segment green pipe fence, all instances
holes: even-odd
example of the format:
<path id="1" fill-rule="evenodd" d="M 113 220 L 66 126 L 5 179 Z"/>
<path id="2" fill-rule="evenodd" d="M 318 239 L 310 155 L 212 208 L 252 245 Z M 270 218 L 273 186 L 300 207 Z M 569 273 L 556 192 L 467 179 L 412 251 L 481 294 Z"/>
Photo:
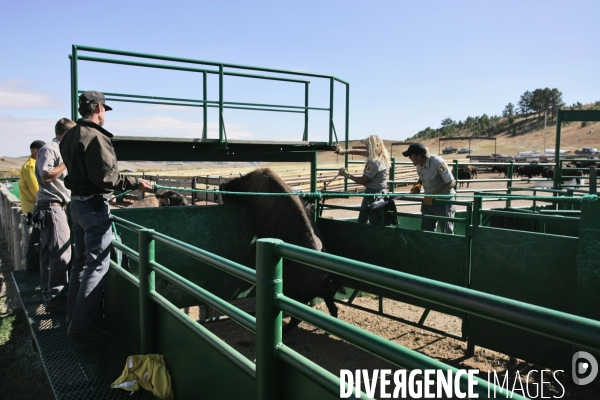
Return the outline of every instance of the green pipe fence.
<path id="1" fill-rule="evenodd" d="M 139 233 L 139 254 L 113 239 L 113 245 L 131 257 L 138 257 L 140 261 L 140 280 L 134 277 L 111 260 L 111 266 L 120 274 L 137 283 L 140 291 L 141 331 L 143 348 L 151 351 L 153 343 L 152 333 L 146 332 L 154 327 L 156 310 L 146 304 L 151 300 L 154 305 L 163 308 L 190 329 L 210 342 L 219 352 L 249 375 L 256 378 L 258 398 L 279 398 L 281 389 L 277 361 L 287 362 L 333 394 L 338 395 L 340 379 L 330 373 L 321 374 L 323 370 L 281 343 L 281 312 L 286 312 L 401 367 L 407 368 L 457 370 L 449 366 L 416 352 L 402 347 L 285 297 L 282 293 L 282 257 L 320 269 L 452 308 L 593 350 L 600 350 L 600 322 L 424 278 L 303 248 L 272 239 L 259 239 L 257 243 L 257 267 L 256 271 L 157 232 L 139 226 L 116 216 L 111 216 L 114 223 Z M 152 241 L 158 241 L 257 285 L 257 318 L 253 317 L 209 293 L 154 261 Z M 257 334 L 257 360 L 255 365 L 190 318 L 165 299 L 152 288 L 153 272 L 168 279 L 199 299 L 218 309 L 241 325 Z M 488 385 L 494 394 L 500 389 L 478 378 L 477 392 L 486 397 Z M 464 390 L 467 383 L 465 378 L 460 383 Z"/>
<path id="2" fill-rule="evenodd" d="M 335 81 L 345 86 L 346 97 L 345 116 L 345 135 L 347 140 L 349 133 L 349 83 L 333 76 L 243 65 L 141 53 L 76 45 L 72 45 L 72 52 L 70 56 L 71 74 L 71 89 L 72 119 L 77 120 L 77 96 L 84 91 L 78 89 L 78 63 L 82 61 L 179 71 L 201 73 L 203 82 L 202 99 L 187 99 L 158 96 L 145 96 L 132 94 L 112 93 L 104 93 L 110 101 L 181 106 L 203 107 L 203 127 L 202 138 L 206 140 L 208 120 L 207 107 L 219 108 L 219 142 L 227 143 L 223 113 L 224 109 L 229 109 L 297 113 L 305 113 L 304 126 L 302 136 L 302 141 L 308 141 L 309 135 L 309 110 L 320 111 L 328 111 L 329 144 L 333 144 L 334 124 L 334 87 Z M 229 76 L 252 79 L 270 80 L 304 85 L 304 106 L 238 102 L 224 101 L 224 76 Z M 329 107 L 309 107 L 309 80 L 289 78 L 278 76 L 282 74 L 323 79 L 329 81 Z M 183 64 L 202 65 L 212 67 L 216 69 L 198 68 L 180 65 L 151 63 L 126 59 L 94 57 L 79 54 L 82 52 L 108 54 L 114 56 L 157 60 Z M 207 74 L 218 75 L 218 101 L 211 101 L 207 99 Z M 226 68 L 231 69 L 255 71 L 278 75 L 261 75 L 228 71 Z"/>

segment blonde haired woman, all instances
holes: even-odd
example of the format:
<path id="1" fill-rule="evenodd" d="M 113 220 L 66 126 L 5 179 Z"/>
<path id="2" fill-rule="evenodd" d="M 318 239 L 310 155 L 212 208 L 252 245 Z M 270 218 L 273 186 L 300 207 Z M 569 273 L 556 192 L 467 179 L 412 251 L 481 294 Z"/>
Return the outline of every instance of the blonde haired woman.
<path id="1" fill-rule="evenodd" d="M 388 171 L 391 166 L 390 156 L 383 141 L 376 135 L 370 135 L 365 139 L 360 141 L 366 145 L 366 150 L 360 149 L 355 149 L 347 150 L 340 147 L 339 144 L 334 144 L 334 151 L 338 154 L 347 154 L 363 156 L 367 157 L 362 176 L 356 176 L 352 175 L 344 168 L 339 169 L 339 175 L 343 176 L 352 181 L 365 186 L 365 193 L 370 194 L 378 193 L 383 194 L 387 192 L 387 187 Z M 370 205 L 376 200 L 378 196 L 368 196 L 363 198 L 358 220 L 359 223 L 374 223 L 369 221 Z"/>

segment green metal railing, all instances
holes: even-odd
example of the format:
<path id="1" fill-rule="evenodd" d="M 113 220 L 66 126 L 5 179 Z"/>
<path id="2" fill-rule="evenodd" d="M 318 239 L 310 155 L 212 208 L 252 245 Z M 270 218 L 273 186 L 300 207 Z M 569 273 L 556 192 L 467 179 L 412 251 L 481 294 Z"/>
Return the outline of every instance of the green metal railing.
<path id="1" fill-rule="evenodd" d="M 560 159 L 561 153 L 560 154 L 561 146 L 561 130 L 563 122 L 590 121 L 588 122 L 596 121 L 600 121 L 600 111 L 596 110 L 565 110 L 559 109 L 557 112 L 555 151 L 555 159 L 556 167 L 554 173 L 554 189 L 559 189 L 561 182 L 561 177 L 560 177 L 562 164 Z"/>
<path id="2" fill-rule="evenodd" d="M 112 260 L 110 265 L 126 279 L 140 286 L 140 315 L 142 353 L 152 353 L 156 344 L 156 307 L 162 307 L 187 327 L 211 343 L 220 353 L 257 382 L 257 394 L 260 399 L 277 398 L 281 382 L 277 360 L 292 366 L 333 394 L 339 395 L 340 379 L 282 344 L 281 331 L 282 311 L 304 320 L 373 354 L 406 369 L 439 369 L 457 371 L 453 367 L 398 345 L 290 299 L 282 294 L 282 257 L 317 268 L 448 307 L 594 350 L 600 350 L 600 322 L 424 278 L 291 245 L 275 239 L 260 239 L 257 243 L 256 271 L 244 266 L 115 216 L 111 216 L 113 222 L 139 234 L 139 253 L 114 240 L 112 245 L 140 263 L 138 280 Z M 154 261 L 154 244 L 156 240 L 199 260 L 257 285 L 257 309 L 255 318 Z M 154 290 L 155 274 L 163 277 L 226 315 L 247 329 L 256 333 L 256 365 L 193 320 Z M 476 389 L 480 396 L 487 397 L 488 386 L 491 395 L 500 394 L 502 389 L 478 378 Z M 461 387 L 466 390 L 467 379 L 463 377 Z M 511 398 L 523 398 L 515 394 Z"/>
<path id="3" fill-rule="evenodd" d="M 78 95 L 84 91 L 79 90 L 78 63 L 82 61 L 189 72 L 202 74 L 203 87 L 202 92 L 202 99 L 191 99 L 116 93 L 104 93 L 110 101 L 197 107 L 203 107 L 203 118 L 204 126 L 202 134 L 202 139 L 207 139 L 207 131 L 208 119 L 207 109 L 211 107 L 219 109 L 219 142 L 224 143 L 228 142 L 225 131 L 223 109 L 234 109 L 294 113 L 301 113 L 305 114 L 302 141 L 308 141 L 309 111 L 329 111 L 329 144 L 332 144 L 333 136 L 335 132 L 334 121 L 334 83 L 338 82 L 345 86 L 345 135 L 347 140 L 349 133 L 349 83 L 334 76 L 225 63 L 116 50 L 76 45 L 72 45 L 72 52 L 70 56 L 71 72 L 71 100 L 72 108 L 71 113 L 73 121 L 77 119 Z M 224 101 L 224 80 L 226 76 L 277 81 L 304 85 L 304 106 Z M 308 78 L 326 79 L 329 83 L 329 104 L 327 108 L 309 106 L 309 80 L 288 78 L 277 76 L 282 74 Z M 177 65 L 152 63 L 125 59 L 93 57 L 79 54 L 81 52 L 99 53 L 123 57 L 164 61 L 179 64 Z M 207 95 L 207 74 L 218 75 L 218 100 L 208 100 Z M 278 75 L 262 75 L 229 71 L 225 69 L 253 71 Z M 185 66 L 180 64 L 204 65 L 212 68 L 201 68 Z"/>

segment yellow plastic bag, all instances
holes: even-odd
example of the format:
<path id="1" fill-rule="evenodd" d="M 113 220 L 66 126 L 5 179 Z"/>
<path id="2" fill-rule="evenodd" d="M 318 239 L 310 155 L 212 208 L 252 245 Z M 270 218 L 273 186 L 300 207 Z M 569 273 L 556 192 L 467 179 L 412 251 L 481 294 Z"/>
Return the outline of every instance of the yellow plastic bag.
<path id="1" fill-rule="evenodd" d="M 144 389 L 151 391 L 157 399 L 168 400 L 174 399 L 170 376 L 163 360 L 163 356 L 158 354 L 150 354 L 148 355 L 136 355 L 128 357 L 126 363 L 124 370 L 120 377 L 111 384 L 111 388 L 117 388 L 129 391 L 139 391 L 140 386 Z"/>

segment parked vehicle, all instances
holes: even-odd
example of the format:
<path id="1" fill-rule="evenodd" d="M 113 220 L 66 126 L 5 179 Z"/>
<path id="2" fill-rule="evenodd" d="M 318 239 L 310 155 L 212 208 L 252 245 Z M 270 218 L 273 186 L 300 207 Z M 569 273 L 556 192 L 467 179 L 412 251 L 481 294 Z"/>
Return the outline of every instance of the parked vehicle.
<path id="1" fill-rule="evenodd" d="M 576 155 L 577 154 L 581 154 L 585 155 L 598 153 L 598 149 L 593 147 L 584 147 L 580 150 L 575 150 Z"/>
<path id="2" fill-rule="evenodd" d="M 474 151 L 470 148 L 462 148 L 458 150 L 457 153 L 462 154 L 467 153 L 471 153 Z"/>
<path id="3" fill-rule="evenodd" d="M 457 151 L 457 149 L 453 147 L 450 146 L 443 149 L 442 152 L 444 154 L 449 154 L 456 153 Z"/>
<path id="4" fill-rule="evenodd" d="M 517 153 L 516 157 L 518 158 L 523 157 L 540 157 L 541 155 L 541 153 L 537 150 L 531 150 L 527 151 L 524 151 Z"/>

